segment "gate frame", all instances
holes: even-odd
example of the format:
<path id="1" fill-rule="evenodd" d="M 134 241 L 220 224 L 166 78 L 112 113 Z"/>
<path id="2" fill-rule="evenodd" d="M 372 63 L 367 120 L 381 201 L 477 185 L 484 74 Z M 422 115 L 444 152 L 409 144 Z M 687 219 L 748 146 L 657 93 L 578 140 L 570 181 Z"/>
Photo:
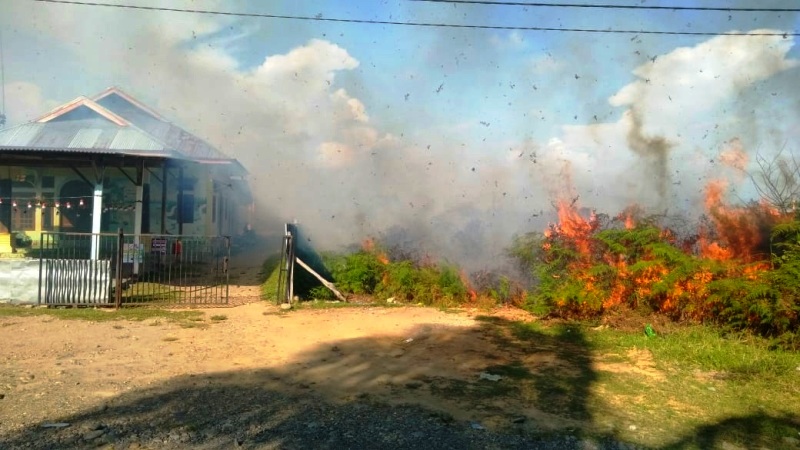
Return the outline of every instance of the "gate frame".
<path id="1" fill-rule="evenodd" d="M 216 258 L 202 262 L 214 262 L 217 266 L 221 263 L 221 278 L 214 278 L 218 283 L 208 283 L 207 287 L 225 287 L 220 292 L 221 301 L 214 301 L 209 297 L 198 297 L 185 304 L 198 305 L 227 305 L 230 301 L 230 275 L 231 237 L 226 235 L 210 236 L 142 234 L 125 235 L 120 227 L 116 233 L 79 233 L 47 231 L 41 233 L 39 241 L 39 261 L 38 304 L 48 306 L 105 306 L 119 308 L 123 306 L 146 306 L 151 303 L 131 301 L 123 303 L 123 267 L 125 256 L 125 236 L 134 236 L 133 244 L 141 245 L 141 238 L 145 237 L 174 240 L 173 245 L 179 259 L 181 256 L 183 242 L 206 239 L 210 244 L 215 239 L 221 239 L 223 243 L 223 254 L 216 254 Z M 52 245 L 53 241 L 46 242 L 46 237 L 62 236 L 89 237 L 93 248 L 100 248 L 101 237 L 116 237 L 116 244 L 109 258 L 104 258 L 113 268 L 108 275 L 108 301 L 95 303 L 86 301 L 66 303 L 45 303 L 45 260 L 68 259 L 82 261 L 101 260 L 96 256 L 100 253 L 89 254 L 89 258 L 45 258 L 46 251 L 59 247 Z M 160 297 L 156 293 L 153 299 L 164 304 L 175 306 L 183 303 L 170 300 L 175 290 L 169 289 Z M 134 269 L 136 279 L 140 275 L 138 271 L 143 263 L 134 255 Z M 182 275 L 176 279 L 182 281 L 187 280 Z M 168 279 L 172 280 L 171 272 Z"/>

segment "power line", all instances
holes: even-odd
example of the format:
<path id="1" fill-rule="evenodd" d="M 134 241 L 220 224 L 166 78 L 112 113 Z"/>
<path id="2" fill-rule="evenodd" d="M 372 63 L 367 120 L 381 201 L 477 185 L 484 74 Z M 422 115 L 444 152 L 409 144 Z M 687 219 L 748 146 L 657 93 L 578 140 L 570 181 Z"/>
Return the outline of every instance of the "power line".
<path id="1" fill-rule="evenodd" d="M 65 0 L 31 0 L 43 3 L 106 7 L 113 8 L 155 11 L 176 12 L 226 16 L 260 18 L 315 21 L 326 22 L 408 26 L 438 28 L 530 31 L 567 32 L 609 34 L 671 35 L 698 36 L 717 36 L 721 35 L 749 37 L 758 36 L 781 36 L 785 38 L 800 36 L 799 32 L 759 32 L 755 33 L 741 32 L 721 32 L 650 30 L 581 28 L 518 26 L 511 26 L 418 22 L 405 22 L 399 21 L 335 18 L 324 17 L 320 15 L 314 16 L 282 15 L 276 14 L 233 12 L 227 11 L 146 6 L 121 4 L 112 4 L 97 2 Z"/>
<path id="2" fill-rule="evenodd" d="M 559 3 L 537 2 L 522 2 L 479 0 L 406 0 L 413 2 L 460 4 L 493 5 L 508 6 L 543 7 L 560 8 L 586 8 L 609 9 L 648 10 L 694 11 L 727 12 L 800 12 L 800 8 L 755 8 L 717 7 L 683 6 L 669 5 L 665 6 L 637 5 L 601 4 L 581 4 Z"/>

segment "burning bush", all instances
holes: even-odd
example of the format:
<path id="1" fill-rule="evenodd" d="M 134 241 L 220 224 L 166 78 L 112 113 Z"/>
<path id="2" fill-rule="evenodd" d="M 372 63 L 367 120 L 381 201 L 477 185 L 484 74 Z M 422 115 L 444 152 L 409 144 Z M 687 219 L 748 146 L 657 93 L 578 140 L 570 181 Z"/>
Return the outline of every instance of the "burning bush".
<path id="1" fill-rule="evenodd" d="M 753 206 L 738 208 L 715 206 L 710 223 L 717 227 L 701 229 L 698 236 L 677 237 L 673 231 L 657 226 L 657 220 L 632 220 L 630 216 L 607 220 L 592 213 L 584 218 L 573 204 L 559 204 L 560 223 L 551 225 L 543 234 L 530 234 L 515 240 L 510 253 L 531 270 L 538 283 L 526 306 L 536 313 L 580 318 L 598 315 L 619 305 L 667 314 L 675 319 L 717 323 L 735 329 L 747 329 L 769 336 L 784 336 L 797 330 L 800 299 L 800 222 L 777 226 L 778 218 Z M 774 227 L 773 240 L 783 252 L 773 271 L 768 256 L 761 249 L 768 248 L 761 236 L 766 225 Z M 734 233 L 736 225 L 742 233 Z"/>

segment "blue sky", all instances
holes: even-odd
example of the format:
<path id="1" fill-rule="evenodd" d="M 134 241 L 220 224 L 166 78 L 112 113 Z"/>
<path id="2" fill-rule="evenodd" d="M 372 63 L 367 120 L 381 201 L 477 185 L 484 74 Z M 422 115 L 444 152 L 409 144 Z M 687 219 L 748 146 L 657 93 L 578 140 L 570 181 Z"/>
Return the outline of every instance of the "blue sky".
<path id="1" fill-rule="evenodd" d="M 654 210 L 698 214 L 702 187 L 711 178 L 725 175 L 744 197 L 751 191 L 736 170 L 719 167 L 720 154 L 733 149 L 749 154 L 798 150 L 800 104 L 797 38 L 605 34 L 378 25 L 204 15 L 41 3 L 24 0 L 0 2 L 0 22 L 4 43 L 6 112 L 12 125 L 27 121 L 63 102 L 116 84 L 245 163 L 250 171 L 266 223 L 298 219 L 323 243 L 343 244 L 392 229 L 452 259 L 471 257 L 452 235 L 471 235 L 473 250 L 490 256 L 499 253 L 511 234 L 540 229 L 555 197 L 580 194 L 584 205 L 612 214 L 634 202 Z M 122 3 L 313 17 L 410 22 L 575 28 L 723 32 L 764 30 L 783 33 L 800 29 L 797 13 L 745 13 L 554 8 L 437 4 L 403 0 L 381 1 L 157 1 L 113 0 Z M 796 7 L 796 1 L 707 2 L 703 6 Z M 636 145 L 657 138 L 668 142 L 663 159 Z M 698 2 L 650 0 L 643 4 L 690 6 Z"/>

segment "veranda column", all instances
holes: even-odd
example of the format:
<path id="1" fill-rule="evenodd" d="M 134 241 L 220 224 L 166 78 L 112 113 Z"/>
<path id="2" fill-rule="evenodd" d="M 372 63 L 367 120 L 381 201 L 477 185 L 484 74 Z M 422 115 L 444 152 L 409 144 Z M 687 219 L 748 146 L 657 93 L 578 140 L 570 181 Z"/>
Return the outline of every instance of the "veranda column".
<path id="1" fill-rule="evenodd" d="M 145 177 L 147 177 L 147 173 L 145 173 L 141 165 L 137 170 L 137 183 L 135 187 L 135 203 L 134 234 L 135 252 L 133 262 L 133 274 L 139 274 L 139 246 L 141 241 L 140 237 L 142 229 L 144 186 Z"/>
<path id="2" fill-rule="evenodd" d="M 102 179 L 95 184 L 93 199 L 92 224 L 91 252 L 90 259 L 95 260 L 99 260 L 99 254 L 102 211 L 103 187 Z"/>

